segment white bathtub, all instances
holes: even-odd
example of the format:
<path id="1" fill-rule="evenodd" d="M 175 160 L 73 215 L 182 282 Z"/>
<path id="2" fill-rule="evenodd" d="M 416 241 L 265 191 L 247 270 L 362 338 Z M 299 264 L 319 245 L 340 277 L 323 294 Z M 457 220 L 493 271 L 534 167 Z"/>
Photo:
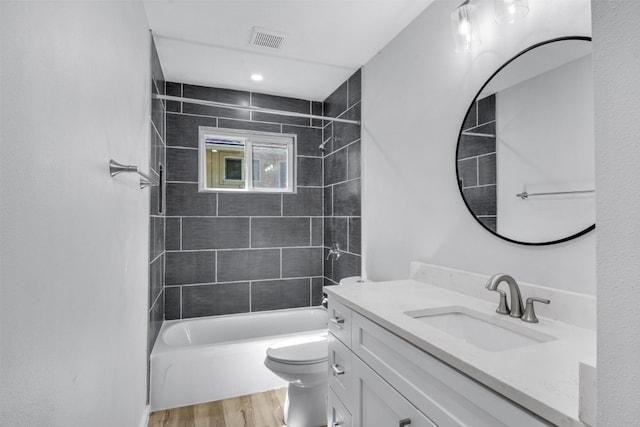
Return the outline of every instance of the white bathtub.
<path id="1" fill-rule="evenodd" d="M 152 411 L 235 397 L 286 386 L 286 382 L 275 375 L 264 366 L 265 350 L 273 343 L 284 338 L 314 336 L 327 334 L 327 311 L 321 307 L 310 308 L 294 309 L 169 321 L 164 322 L 151 354 L 151 378 L 150 407 Z"/>

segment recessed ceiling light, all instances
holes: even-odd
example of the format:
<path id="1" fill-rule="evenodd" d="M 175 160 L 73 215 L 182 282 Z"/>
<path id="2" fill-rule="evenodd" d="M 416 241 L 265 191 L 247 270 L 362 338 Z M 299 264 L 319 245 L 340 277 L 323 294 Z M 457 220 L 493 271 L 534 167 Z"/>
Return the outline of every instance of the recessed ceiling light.
<path id="1" fill-rule="evenodd" d="M 263 80 L 263 76 L 260 74 L 255 73 L 251 75 L 251 79 L 254 81 L 261 81 Z"/>

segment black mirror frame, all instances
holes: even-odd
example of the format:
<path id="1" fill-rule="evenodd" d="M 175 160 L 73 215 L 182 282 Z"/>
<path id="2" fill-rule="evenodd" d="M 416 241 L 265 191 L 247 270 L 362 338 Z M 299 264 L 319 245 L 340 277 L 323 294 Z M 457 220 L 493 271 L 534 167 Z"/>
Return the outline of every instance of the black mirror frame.
<path id="1" fill-rule="evenodd" d="M 529 246 L 544 246 L 566 242 L 581 236 L 595 229 L 595 223 L 586 228 L 574 234 L 564 238 L 551 241 L 541 242 L 525 242 L 512 239 L 501 235 L 487 227 L 484 223 L 481 222 L 471 208 L 464 196 L 459 173 L 458 162 L 458 154 L 460 147 L 460 141 L 464 127 L 465 120 L 477 99 L 484 89 L 495 76 L 507 66 L 521 56 L 530 51 L 538 47 L 551 43 L 568 40 L 575 40 L 592 41 L 592 37 L 582 36 L 565 36 L 544 41 L 535 44 L 523 50 L 514 56 L 497 69 L 486 81 L 475 95 L 463 118 L 458 137 L 455 156 L 456 172 L 456 179 L 460 195 L 471 215 L 483 228 L 495 236 L 501 239 L 512 243 Z"/>

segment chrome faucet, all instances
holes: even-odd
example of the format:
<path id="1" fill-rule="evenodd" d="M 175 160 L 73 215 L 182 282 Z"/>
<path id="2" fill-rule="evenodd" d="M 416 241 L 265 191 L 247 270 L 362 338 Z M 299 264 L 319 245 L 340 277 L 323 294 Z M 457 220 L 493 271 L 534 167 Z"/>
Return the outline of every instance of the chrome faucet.
<path id="1" fill-rule="evenodd" d="M 548 299 L 533 297 L 527 299 L 526 304 L 526 308 L 523 315 L 521 320 L 530 323 L 538 323 L 539 321 L 535 313 L 534 306 L 534 302 L 540 302 L 546 304 L 550 304 L 550 300 Z"/>
<path id="2" fill-rule="evenodd" d="M 332 257 L 333 261 L 337 261 L 340 257 L 341 256 L 341 252 L 338 243 L 334 243 L 334 247 L 329 250 L 326 260 L 328 260 Z"/>
<path id="3" fill-rule="evenodd" d="M 523 306 L 521 294 L 517 283 L 514 278 L 506 274 L 499 273 L 490 277 L 486 285 L 487 290 L 495 291 L 500 293 L 500 303 L 498 309 L 495 311 L 501 314 L 508 314 L 512 317 L 521 318 L 523 315 Z M 509 307 L 506 302 L 506 295 L 504 291 L 498 289 L 498 285 L 502 282 L 508 283 L 511 302 L 511 308 L 509 311 Z"/>

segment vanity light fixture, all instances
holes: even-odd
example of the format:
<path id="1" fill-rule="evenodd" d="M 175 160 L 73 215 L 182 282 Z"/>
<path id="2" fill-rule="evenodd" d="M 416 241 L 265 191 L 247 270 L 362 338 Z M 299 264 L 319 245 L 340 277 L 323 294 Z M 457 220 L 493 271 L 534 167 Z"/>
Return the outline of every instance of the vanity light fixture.
<path id="1" fill-rule="evenodd" d="M 495 0 L 495 18 L 498 23 L 512 23 L 517 20 L 522 18 L 528 14 L 529 10 L 529 0 Z"/>
<path id="2" fill-rule="evenodd" d="M 476 7 L 468 0 L 467 0 L 456 8 L 451 15 L 451 23 L 457 52 L 471 51 L 476 46 L 481 44 L 481 41 L 476 22 Z"/>
<path id="3" fill-rule="evenodd" d="M 263 76 L 261 74 L 255 73 L 251 75 L 251 79 L 254 81 L 258 82 L 263 80 Z"/>

